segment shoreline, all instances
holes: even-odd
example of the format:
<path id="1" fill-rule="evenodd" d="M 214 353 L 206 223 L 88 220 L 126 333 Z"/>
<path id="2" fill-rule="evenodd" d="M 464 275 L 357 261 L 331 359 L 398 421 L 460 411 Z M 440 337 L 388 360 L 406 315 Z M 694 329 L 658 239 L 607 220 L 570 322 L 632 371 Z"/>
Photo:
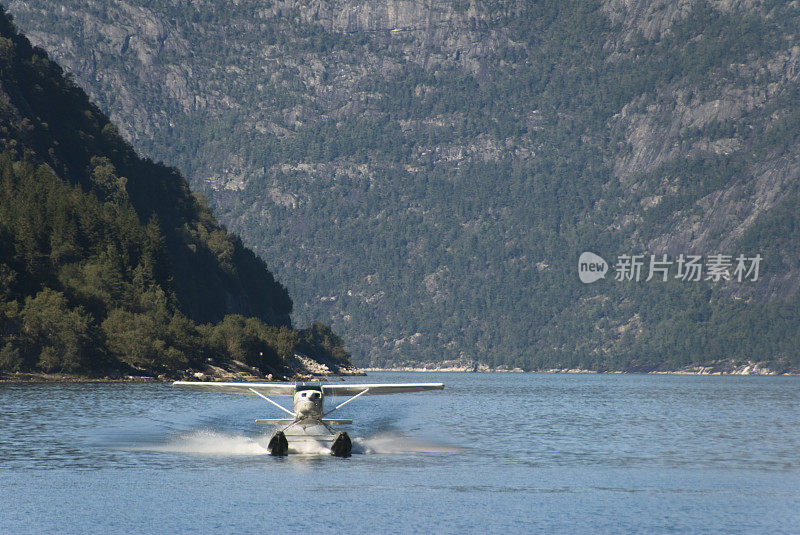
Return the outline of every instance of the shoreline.
<path id="1" fill-rule="evenodd" d="M 532 370 L 527 371 L 519 368 L 490 368 L 484 365 L 478 368 L 461 366 L 445 366 L 441 367 L 431 366 L 366 367 L 361 369 L 365 372 L 409 372 L 432 373 L 515 373 L 546 374 L 617 374 L 640 375 L 701 375 L 724 376 L 800 376 L 800 370 L 793 369 L 783 372 L 779 372 L 758 364 L 751 364 L 729 368 L 714 366 L 697 366 L 682 368 L 674 370 L 643 369 L 617 370 L 593 370 L 577 368 L 571 368 Z"/>
<path id="2" fill-rule="evenodd" d="M 518 368 L 491 368 L 487 366 L 438 366 L 434 365 L 354 368 L 335 373 L 312 374 L 302 373 L 292 377 L 273 378 L 271 374 L 261 376 L 245 373 L 233 373 L 216 369 L 193 373 L 189 376 L 173 377 L 162 374 L 155 376 L 91 376 L 56 373 L 17 373 L 0 375 L 0 384 L 41 384 L 52 383 L 57 384 L 80 383 L 168 383 L 179 379 L 217 382 L 224 381 L 261 381 L 284 382 L 341 380 L 347 377 L 364 376 L 371 372 L 457 373 L 518 373 L 541 374 L 594 374 L 663 375 L 759 376 L 800 376 L 800 370 L 793 369 L 783 372 L 773 370 L 759 363 L 749 363 L 745 365 L 733 366 L 720 364 L 688 367 L 673 370 L 641 369 L 619 370 L 605 370 L 601 371 L 577 368 L 558 368 L 528 371 Z"/>
<path id="3" fill-rule="evenodd" d="M 96 377 L 66 374 L 24 373 L 15 373 L 6 375 L 0 376 L 0 384 L 15 384 L 28 383 L 37 384 L 56 383 L 60 384 L 73 383 L 148 383 L 171 382 L 173 379 L 145 376 L 107 377 Z"/>
<path id="4" fill-rule="evenodd" d="M 310 370 L 306 368 L 298 371 L 292 376 L 267 374 L 237 361 L 232 361 L 224 367 L 209 365 L 203 370 L 188 370 L 184 372 L 171 374 L 164 373 L 148 375 L 113 375 L 95 376 L 76 374 L 28 372 L 20 372 L 0 374 L 0 384 L 38 384 L 55 383 L 59 384 L 78 383 L 170 383 L 177 380 L 191 380 L 214 382 L 280 382 L 325 381 L 329 378 L 338 378 L 366 375 L 362 370 L 355 368 L 343 368 L 333 372 L 326 368 Z"/>
<path id="5" fill-rule="evenodd" d="M 47 384 L 116 383 L 124 384 L 143 383 L 171 383 L 178 380 L 195 380 L 199 382 L 270 382 L 290 383 L 294 382 L 313 381 L 325 382 L 331 379 L 336 380 L 340 378 L 366 375 L 362 373 L 346 373 L 315 376 L 305 375 L 296 378 L 270 379 L 263 377 L 244 378 L 248 380 L 245 381 L 240 378 L 214 378 L 206 374 L 202 379 L 196 376 L 183 378 L 141 376 L 115 377 L 93 377 L 65 374 L 55 374 L 23 373 L 0 376 L 0 385 L 7 384 Z"/>

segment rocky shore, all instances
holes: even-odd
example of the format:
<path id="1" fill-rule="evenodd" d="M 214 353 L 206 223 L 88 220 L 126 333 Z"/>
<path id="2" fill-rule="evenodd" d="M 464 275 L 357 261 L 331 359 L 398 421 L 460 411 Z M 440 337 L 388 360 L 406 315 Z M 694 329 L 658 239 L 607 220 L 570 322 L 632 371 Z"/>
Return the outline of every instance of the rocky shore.
<path id="1" fill-rule="evenodd" d="M 190 369 L 174 374 L 155 374 L 142 370 L 138 373 L 93 376 L 55 373 L 13 373 L 0 375 L 0 383 L 25 382 L 33 383 L 124 382 L 166 382 L 176 380 L 219 381 L 300 381 L 323 380 L 331 377 L 364 376 L 371 372 L 466 372 L 489 373 L 545 373 L 568 374 L 642 374 L 665 375 L 688 375 L 795 376 L 800 375 L 800 369 L 793 368 L 777 370 L 762 362 L 750 361 L 744 364 L 736 364 L 729 361 L 719 361 L 703 366 L 688 366 L 671 370 L 640 367 L 621 370 L 594 370 L 578 368 L 559 368 L 528 370 L 503 366 L 491 367 L 484 364 L 468 365 L 453 362 L 437 363 L 406 363 L 392 367 L 373 367 L 357 368 L 353 366 L 332 368 L 296 354 L 293 364 L 294 374 L 267 373 L 238 361 L 219 364 L 210 362 L 202 369 Z"/>
<path id="2" fill-rule="evenodd" d="M 16 383 L 21 382 L 38 383 L 131 382 L 167 382 L 175 380 L 218 381 L 232 382 L 261 381 L 299 381 L 324 380 L 328 377 L 357 376 L 364 376 L 365 372 L 353 366 L 330 366 L 296 354 L 294 360 L 290 363 L 292 372 L 281 373 L 277 372 L 266 373 L 256 367 L 249 366 L 239 361 L 217 363 L 210 359 L 202 369 L 189 369 L 174 373 L 160 373 L 147 370 L 131 370 L 127 373 L 112 373 L 94 376 L 77 374 L 47 373 L 12 373 L 0 374 L 0 383 Z"/>
<path id="3" fill-rule="evenodd" d="M 370 367 L 362 368 L 363 372 L 384 371 L 427 372 L 461 372 L 506 373 L 556 373 L 579 374 L 596 374 L 600 373 L 615 374 L 645 374 L 668 375 L 764 375 L 773 376 L 784 375 L 791 376 L 800 375 L 800 369 L 789 368 L 781 370 L 774 369 L 764 362 L 749 361 L 744 364 L 737 364 L 730 361 L 717 361 L 703 366 L 688 366 L 675 369 L 662 369 L 644 366 L 618 370 L 594 370 L 578 368 L 561 368 L 539 369 L 526 371 L 520 368 L 510 368 L 505 366 L 491 367 L 483 364 L 469 365 L 450 363 L 439 364 L 433 363 L 423 363 L 405 364 L 393 367 Z"/>

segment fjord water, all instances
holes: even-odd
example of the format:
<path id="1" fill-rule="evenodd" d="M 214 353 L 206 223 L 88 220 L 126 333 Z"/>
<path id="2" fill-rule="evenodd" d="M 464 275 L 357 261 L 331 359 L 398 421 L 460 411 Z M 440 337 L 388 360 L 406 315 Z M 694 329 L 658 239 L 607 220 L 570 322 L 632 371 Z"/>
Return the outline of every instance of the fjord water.
<path id="1" fill-rule="evenodd" d="M 168 384 L 2 384 L 0 392 L 0 533 L 117 533 L 394 532 L 487 532 L 798 533 L 800 520 L 800 377 L 759 377 L 426 373 L 371 373 L 368 382 L 443 381 L 445 391 L 361 398 L 343 408 L 336 416 L 356 419 L 350 431 L 362 453 L 345 460 L 316 454 L 274 458 L 265 454 L 267 430 L 253 425 L 253 418 L 275 416 L 276 410 L 256 397 L 173 390 Z"/>

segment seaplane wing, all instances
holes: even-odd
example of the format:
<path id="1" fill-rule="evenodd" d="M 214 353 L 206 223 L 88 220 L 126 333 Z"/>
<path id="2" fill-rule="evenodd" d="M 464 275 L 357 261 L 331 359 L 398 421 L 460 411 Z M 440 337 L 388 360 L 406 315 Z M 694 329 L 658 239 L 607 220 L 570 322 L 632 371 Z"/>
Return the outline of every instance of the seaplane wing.
<path id="1" fill-rule="evenodd" d="M 236 394 L 253 395 L 293 396 L 296 392 L 304 389 L 305 384 L 258 382 L 213 382 L 175 381 L 172 386 L 185 389 Z M 311 388 L 321 388 L 325 395 L 342 396 L 363 394 L 368 395 L 376 395 L 415 392 L 431 390 L 440 390 L 444 388 L 443 383 L 407 383 L 345 384 L 324 384 Z"/>
<path id="2" fill-rule="evenodd" d="M 172 384 L 175 387 L 192 390 L 238 394 L 251 395 L 258 395 L 256 394 L 279 396 L 293 396 L 298 389 L 296 385 L 291 383 L 248 382 L 207 382 L 185 381 L 177 381 Z"/>
<path id="3" fill-rule="evenodd" d="M 432 390 L 442 390 L 444 387 L 443 383 L 416 383 L 376 384 L 322 384 L 321 387 L 324 394 L 337 396 L 358 395 L 362 393 L 365 395 L 377 395 L 401 393 L 416 392 Z"/>

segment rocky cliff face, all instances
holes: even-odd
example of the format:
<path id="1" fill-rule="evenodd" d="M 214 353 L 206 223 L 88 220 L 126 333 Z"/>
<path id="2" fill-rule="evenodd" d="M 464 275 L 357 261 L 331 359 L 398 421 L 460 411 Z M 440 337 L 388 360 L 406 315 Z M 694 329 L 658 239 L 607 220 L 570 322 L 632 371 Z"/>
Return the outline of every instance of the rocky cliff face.
<path id="1" fill-rule="evenodd" d="M 675 340 L 646 343 L 675 330 L 682 309 L 708 305 L 714 311 L 694 333 L 702 341 L 725 329 L 713 318 L 741 302 L 794 307 L 800 278 L 795 230 L 783 215 L 798 199 L 800 173 L 797 105 L 800 59 L 798 4 L 721 1 L 561 2 L 467 1 L 240 1 L 231 3 L 154 1 L 16 0 L 8 7 L 31 38 L 65 65 L 143 151 L 178 165 L 209 195 L 221 219 L 271 262 L 295 297 L 297 319 L 327 318 L 346 335 L 361 363 L 453 357 L 529 367 L 552 367 L 579 354 L 585 367 L 615 366 L 608 355 L 635 351 L 676 352 Z M 765 275 L 751 284 L 724 283 L 682 288 L 613 284 L 581 286 L 574 272 L 577 255 L 586 248 L 611 257 L 622 254 L 769 254 Z M 716 357 L 734 356 L 728 343 L 714 342 Z M 771 348 L 757 359 L 784 358 L 783 350 Z M 773 334 L 752 335 L 754 347 Z"/>

